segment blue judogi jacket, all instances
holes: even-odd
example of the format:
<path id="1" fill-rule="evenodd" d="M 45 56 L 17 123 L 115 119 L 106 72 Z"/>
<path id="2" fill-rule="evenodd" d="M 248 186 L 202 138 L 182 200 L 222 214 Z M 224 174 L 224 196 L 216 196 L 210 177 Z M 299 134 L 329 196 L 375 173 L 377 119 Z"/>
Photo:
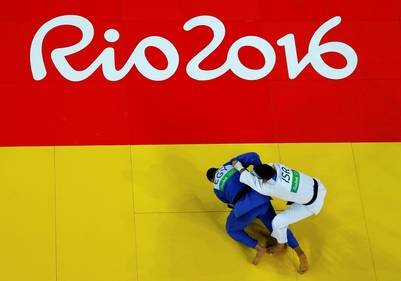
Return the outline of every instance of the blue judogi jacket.
<path id="1" fill-rule="evenodd" d="M 252 165 L 260 165 L 261 161 L 259 155 L 253 152 L 249 152 L 238 156 L 226 163 L 216 172 L 215 181 L 215 186 L 214 191 L 217 197 L 223 202 L 233 206 L 234 216 L 239 217 L 258 207 L 271 199 L 269 196 L 265 196 L 255 192 L 250 192 L 252 189 L 239 181 L 240 173 L 232 167 L 231 162 L 234 160 L 238 160 L 246 168 Z M 216 186 L 218 179 L 219 174 L 228 173 L 225 180 L 220 186 Z M 220 182 L 224 181 L 220 178 Z"/>

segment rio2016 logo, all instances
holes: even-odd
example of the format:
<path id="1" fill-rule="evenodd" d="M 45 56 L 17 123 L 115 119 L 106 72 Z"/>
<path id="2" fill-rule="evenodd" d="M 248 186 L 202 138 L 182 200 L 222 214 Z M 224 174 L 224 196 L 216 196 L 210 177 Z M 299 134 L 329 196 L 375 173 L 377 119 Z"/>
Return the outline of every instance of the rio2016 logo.
<path id="1" fill-rule="evenodd" d="M 40 27 L 33 38 L 30 50 L 30 59 L 32 75 L 35 80 L 41 80 L 45 78 L 47 73 L 43 58 L 42 46 L 47 33 L 60 26 L 72 26 L 78 28 L 82 33 L 82 39 L 76 44 L 66 47 L 54 49 L 51 53 L 51 58 L 54 65 L 59 72 L 65 79 L 76 82 L 86 80 L 101 66 L 105 78 L 110 81 L 118 81 L 124 78 L 134 66 L 145 77 L 154 81 L 162 81 L 171 78 L 175 73 L 178 67 L 180 59 L 178 50 L 168 39 L 158 36 L 149 36 L 140 41 L 133 51 L 124 65 L 121 69 L 115 69 L 114 49 L 110 47 L 105 48 L 97 58 L 84 70 L 77 70 L 72 67 L 67 60 L 68 56 L 79 52 L 90 44 L 94 36 L 94 27 L 88 19 L 78 15 L 65 15 L 51 19 Z M 229 48 L 226 61 L 218 68 L 210 70 L 200 69 L 201 62 L 219 47 L 225 36 L 225 26 L 218 18 L 207 15 L 190 18 L 183 26 L 185 31 L 189 31 L 198 26 L 208 26 L 213 32 L 213 37 L 209 44 L 193 57 L 186 65 L 186 74 L 193 79 L 201 81 L 211 80 L 220 77 L 229 70 L 240 78 L 247 80 L 258 80 L 264 78 L 273 70 L 276 60 L 276 54 L 271 44 L 263 38 L 256 36 L 244 36 L 235 41 Z M 336 16 L 323 23 L 314 33 L 310 41 L 307 54 L 301 59 L 298 58 L 294 34 L 288 34 L 277 40 L 277 45 L 284 47 L 289 79 L 295 79 L 310 62 L 316 72 L 329 79 L 343 79 L 352 74 L 356 67 L 358 60 L 357 55 L 352 47 L 342 42 L 334 41 L 321 44 L 321 40 L 326 33 L 341 23 L 341 17 Z M 252 47 L 259 51 L 264 57 L 264 66 L 258 69 L 251 69 L 242 64 L 238 56 L 239 50 L 244 47 Z M 167 60 L 167 67 L 163 69 L 157 69 L 146 59 L 145 50 L 149 47 L 155 47 L 163 53 Z M 334 68 L 325 63 L 321 55 L 329 52 L 338 53 L 346 59 L 346 65 L 341 68 Z M 118 41 L 120 34 L 116 29 L 107 29 L 104 34 L 105 40 L 112 43 Z"/>

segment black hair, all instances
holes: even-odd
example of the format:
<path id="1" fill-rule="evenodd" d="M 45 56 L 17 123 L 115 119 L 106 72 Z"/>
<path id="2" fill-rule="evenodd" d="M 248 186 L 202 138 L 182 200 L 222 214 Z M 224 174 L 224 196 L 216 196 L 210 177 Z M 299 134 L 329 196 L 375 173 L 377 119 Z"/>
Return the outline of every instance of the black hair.
<path id="1" fill-rule="evenodd" d="M 270 165 L 264 164 L 260 164 L 262 165 L 258 165 L 254 166 L 254 170 L 257 175 L 261 178 L 265 180 L 268 180 L 275 176 L 276 172 Z"/>
<path id="2" fill-rule="evenodd" d="M 207 177 L 209 181 L 213 182 L 214 180 L 215 174 L 217 170 L 217 168 L 210 168 L 207 170 L 206 177 Z"/>

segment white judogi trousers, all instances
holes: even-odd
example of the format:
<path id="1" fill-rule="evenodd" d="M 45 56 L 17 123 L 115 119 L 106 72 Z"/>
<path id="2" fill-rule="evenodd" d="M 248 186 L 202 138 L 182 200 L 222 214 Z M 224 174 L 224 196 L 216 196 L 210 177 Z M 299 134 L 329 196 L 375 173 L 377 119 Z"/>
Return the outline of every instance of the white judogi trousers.
<path id="1" fill-rule="evenodd" d="M 323 205 L 326 193 L 326 189 L 320 181 L 318 181 L 318 195 L 314 203 L 308 206 L 296 203 L 294 203 L 282 212 L 276 215 L 272 222 L 272 226 L 273 230 L 271 236 L 277 239 L 278 243 L 287 243 L 287 230 L 289 225 L 304 219 L 315 214 L 316 215 L 319 213 Z"/>

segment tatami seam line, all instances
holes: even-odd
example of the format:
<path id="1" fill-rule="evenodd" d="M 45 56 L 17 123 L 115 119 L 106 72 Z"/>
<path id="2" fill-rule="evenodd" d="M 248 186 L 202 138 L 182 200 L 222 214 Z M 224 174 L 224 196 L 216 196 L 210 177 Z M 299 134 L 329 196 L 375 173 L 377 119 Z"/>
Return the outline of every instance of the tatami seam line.
<path id="1" fill-rule="evenodd" d="M 135 260 L 136 266 L 136 271 L 137 281 L 139 281 L 139 268 L 138 261 L 139 257 L 138 250 L 137 231 L 136 216 L 135 205 L 134 176 L 133 162 L 132 151 L 132 145 L 129 146 L 130 159 L 131 173 L 130 171 L 131 179 L 131 185 L 132 201 L 133 215 L 134 231 L 135 251 L 136 256 Z"/>
<path id="2" fill-rule="evenodd" d="M 56 146 L 53 146 L 53 163 L 54 183 L 54 224 L 55 222 L 54 231 L 55 231 L 54 236 L 55 242 L 54 240 L 55 246 L 55 280 L 58 281 L 58 252 L 57 225 L 57 182 L 56 163 Z"/>
<path id="3" fill-rule="evenodd" d="M 211 213 L 228 213 L 231 211 L 149 211 L 150 212 L 146 211 L 142 212 L 135 212 L 135 214 L 194 214 Z"/>
<path id="4" fill-rule="evenodd" d="M 361 204 L 363 219 L 365 226 L 365 230 L 366 228 L 368 242 L 369 246 L 369 250 L 371 257 L 375 279 L 376 280 L 378 281 L 378 276 L 377 276 L 375 260 L 373 253 L 370 235 L 369 233 L 369 229 L 366 217 L 366 213 L 362 196 L 362 193 L 359 178 L 359 172 L 358 174 L 356 159 L 354 150 L 353 143 L 350 143 L 351 150 L 353 158 L 354 166 L 354 170 L 356 178 L 356 182 L 359 193 Z"/>

